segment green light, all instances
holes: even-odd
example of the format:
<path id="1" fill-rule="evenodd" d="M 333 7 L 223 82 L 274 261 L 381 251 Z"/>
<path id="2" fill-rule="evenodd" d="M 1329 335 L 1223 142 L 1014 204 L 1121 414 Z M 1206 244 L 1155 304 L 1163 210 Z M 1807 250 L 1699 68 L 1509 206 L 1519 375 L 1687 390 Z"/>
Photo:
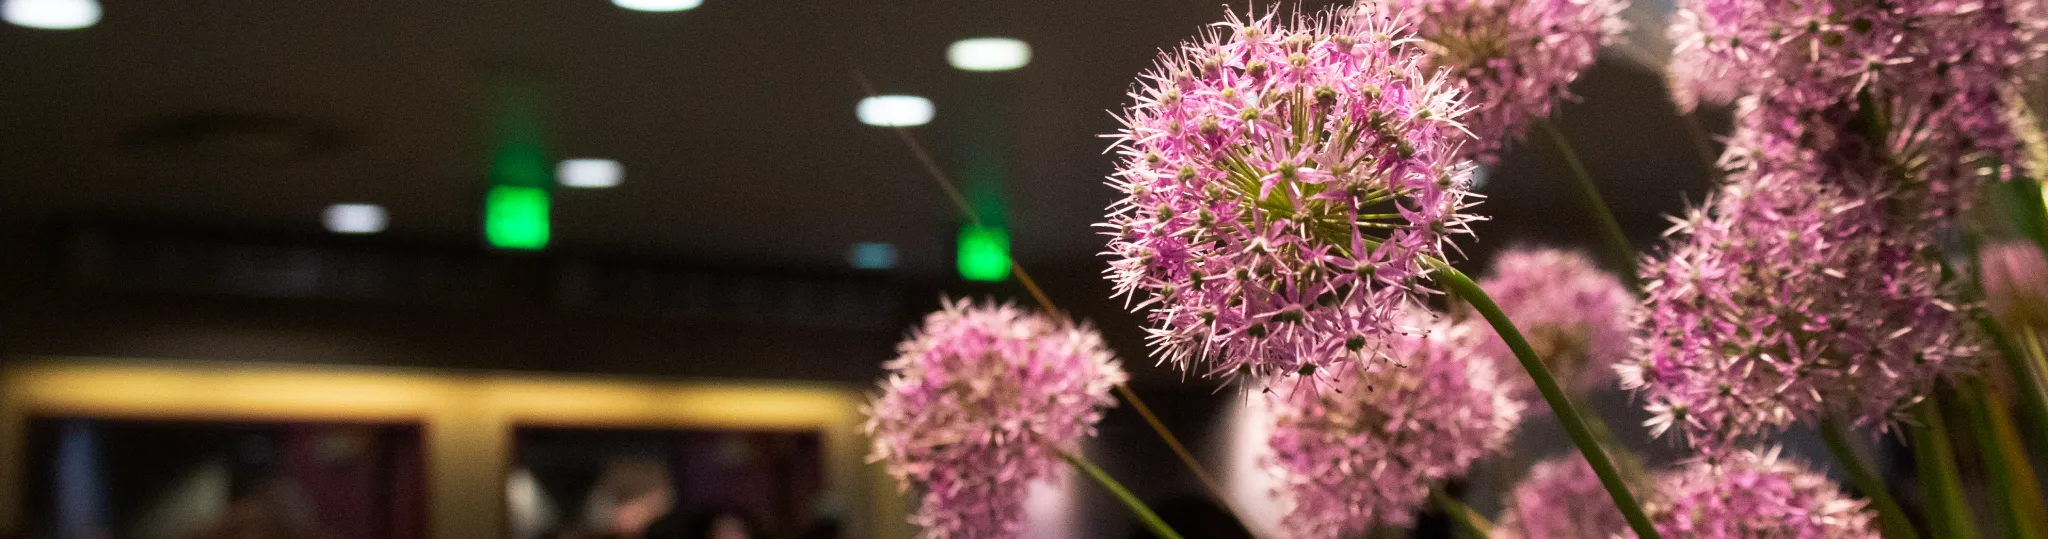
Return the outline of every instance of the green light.
<path id="1" fill-rule="evenodd" d="M 501 186 L 492 187 L 487 195 L 485 210 L 485 235 L 488 242 L 494 247 L 503 249 L 538 250 L 546 246 L 550 237 L 550 195 L 546 189 L 538 187 Z"/>
<path id="2" fill-rule="evenodd" d="M 970 226 L 963 226 L 958 236 L 957 257 L 957 269 L 963 278 L 974 281 L 995 282 L 1005 280 L 1010 273 L 1011 261 L 1009 253 L 1009 239 L 1006 231 L 1000 228 Z"/>

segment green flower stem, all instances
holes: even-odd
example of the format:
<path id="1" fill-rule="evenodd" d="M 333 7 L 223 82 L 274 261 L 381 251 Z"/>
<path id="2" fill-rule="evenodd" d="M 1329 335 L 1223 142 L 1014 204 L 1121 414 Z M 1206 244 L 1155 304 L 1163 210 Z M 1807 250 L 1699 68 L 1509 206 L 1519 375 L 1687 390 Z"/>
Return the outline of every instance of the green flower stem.
<path id="1" fill-rule="evenodd" d="M 1884 536 L 1889 539 L 1918 539 L 1912 524 L 1905 511 L 1891 495 L 1883 481 L 1855 450 L 1845 428 L 1834 418 L 1830 417 L 1822 420 L 1820 432 L 1828 447 L 1847 474 L 1852 484 L 1871 500 L 1873 508 L 1877 511 L 1879 524 Z"/>
<path id="2" fill-rule="evenodd" d="M 1924 493 L 1928 501 L 1930 521 L 1934 537 L 1981 537 L 1977 533 L 1965 499 L 1953 448 L 1936 397 L 1931 395 L 1914 406 L 1912 412 L 1917 424 L 1908 427 L 1910 444 L 1914 451 Z"/>
<path id="3" fill-rule="evenodd" d="M 1459 536 L 1468 539 L 1485 539 L 1492 536 L 1493 525 L 1467 505 L 1443 492 L 1440 488 L 1430 487 L 1429 500 L 1450 517 Z"/>
<path id="4" fill-rule="evenodd" d="M 1611 256 L 1617 264 L 1624 282 L 1633 284 L 1637 277 L 1635 251 L 1576 151 L 1555 123 L 1547 119 L 1538 119 L 1534 125 L 1554 147 L 1573 175 L 1586 210 L 1599 223 L 1602 235 Z"/>
<path id="5" fill-rule="evenodd" d="M 1101 469 L 1076 453 L 1061 451 L 1060 456 L 1070 464 L 1092 478 L 1110 492 L 1129 509 L 1140 522 L 1161 539 L 1183 539 L 1180 535 L 1170 527 L 1147 506 L 1118 482 Z"/>
<path id="6" fill-rule="evenodd" d="M 2038 332 L 2030 326 L 2022 326 L 2020 333 L 2021 343 L 2010 342 L 2011 336 L 1998 331 L 1997 326 L 1986 318 L 1983 324 L 1993 328 L 1986 332 L 2000 346 L 2008 372 L 2020 400 L 2024 414 L 2030 421 L 2036 444 L 2048 446 L 2048 369 L 2043 369 L 2043 364 L 2048 362 L 2048 357 L 2044 357 Z"/>
<path id="7" fill-rule="evenodd" d="M 1503 339 L 1533 380 L 1535 385 L 1613 499 L 1616 505 L 1640 539 L 1659 539 L 1659 535 L 1640 505 L 1628 488 L 1617 468 L 1582 416 L 1525 338 L 1495 303 L 1470 277 L 1441 261 L 1428 260 L 1438 279 L 1481 314 Z"/>
<path id="8" fill-rule="evenodd" d="M 1257 537 L 1246 520 L 1242 518 L 1219 484 L 1213 477 L 1158 418 L 1127 384 L 1119 383 L 1115 387 L 1119 395 L 1133 407 L 1159 437 L 1176 455 L 1181 462 L 1209 492 L 1249 537 Z"/>
<path id="9" fill-rule="evenodd" d="M 2033 467 L 2028 460 L 2004 398 L 1990 389 L 1982 379 L 1971 378 L 1964 381 L 1957 397 L 1969 413 L 1971 426 L 1977 438 L 1976 444 L 1981 451 L 1986 478 L 2003 521 L 2007 536 L 2016 539 L 2042 539 L 2048 536 L 2048 510 L 2044 504 Z"/>

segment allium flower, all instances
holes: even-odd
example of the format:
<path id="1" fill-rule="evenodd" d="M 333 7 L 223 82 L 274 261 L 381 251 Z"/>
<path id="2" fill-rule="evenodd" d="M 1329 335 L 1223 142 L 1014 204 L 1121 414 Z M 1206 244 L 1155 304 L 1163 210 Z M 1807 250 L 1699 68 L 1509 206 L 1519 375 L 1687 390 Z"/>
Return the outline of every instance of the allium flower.
<path id="1" fill-rule="evenodd" d="M 1886 426 L 1945 374 L 1966 367 L 1976 345 L 1966 328 L 1967 315 L 1943 300 L 1955 292 L 1941 280 L 1941 267 L 1924 221 L 1895 221 L 1884 198 L 1813 182 L 1817 161 L 1804 168 L 1787 167 L 1740 172 L 1705 206 L 1693 210 L 1668 232 L 1669 251 L 1641 265 L 1646 300 L 1635 314 L 1636 326 L 1644 329 L 1634 361 L 1618 364 L 1624 388 L 1640 390 L 1654 416 L 1650 423 L 1654 434 L 1678 426 L 1696 447 L 1725 447 L 1739 438 L 1830 415 L 1846 416 L 1861 425 Z"/>
<path id="2" fill-rule="evenodd" d="M 1084 437 L 1092 435 L 1104 409 L 1115 404 L 1108 391 L 1126 377 L 1099 335 L 1092 329 L 1004 305 L 980 305 L 965 301 L 947 301 L 943 309 L 927 316 L 922 327 L 898 347 L 899 356 L 885 365 L 891 374 L 880 384 L 881 392 L 863 410 L 869 418 L 864 428 L 873 441 L 870 460 L 886 462 L 888 470 L 905 488 L 916 487 L 923 498 L 913 521 L 931 538 L 997 538 L 1018 536 L 1024 525 L 1024 503 L 1031 481 L 1052 476 L 1062 451 L 1072 451 Z"/>
<path id="3" fill-rule="evenodd" d="M 1581 252 L 1553 249 L 1511 249 L 1498 255 L 1492 265 L 1492 273 L 1478 283 L 1516 325 L 1565 388 L 1584 392 L 1610 386 L 1614 380 L 1611 365 L 1623 360 L 1630 353 L 1633 328 L 1630 317 L 1637 300 L 1615 275 L 1600 270 L 1594 262 Z M 1504 361 L 1514 361 L 1503 340 L 1491 337 L 1481 340 L 1480 353 Z M 1532 382 L 1525 377 L 1513 376 L 1504 381 L 1525 395 L 1534 390 Z M 1478 331 L 1490 336 L 1494 334 L 1490 326 L 1475 317 L 1469 322 L 1486 327 Z"/>
<path id="4" fill-rule="evenodd" d="M 1449 237 L 1466 233 L 1469 167 L 1455 165 L 1463 111 L 1455 85 L 1429 73 L 1421 48 L 1389 19 L 1355 10 L 1340 10 L 1278 22 L 1274 14 L 1244 21 L 1234 14 L 1205 37 L 1166 55 L 1141 80 L 1115 145 L 1123 160 L 1110 183 L 1127 196 L 1112 207 L 1106 224 L 1112 263 L 1108 273 L 1119 295 L 1138 300 L 1134 308 L 1148 310 L 1155 355 L 1197 375 L 1306 375 L 1358 368 L 1382 352 L 1381 340 L 1403 330 L 1396 321 L 1427 289 L 1420 281 L 1430 272 L 1423 259 L 1442 258 Z"/>
<path id="5" fill-rule="evenodd" d="M 1789 143 L 1824 151 L 1826 158 L 1846 157 L 1900 169 L 1904 185 L 1892 185 L 1906 195 L 1924 199 L 1924 211 L 1935 217 L 1951 216 L 1975 192 L 1973 182 L 1984 177 L 2010 178 L 2019 162 L 2017 143 L 2003 117 L 2009 106 L 2001 88 L 2011 80 L 2025 49 L 2015 36 L 2020 25 L 2010 18 L 2006 1 L 1903 0 L 1886 2 L 1838 2 L 1827 0 L 1681 0 L 1670 31 L 1675 47 L 1671 64 L 1672 92 L 1684 109 L 1703 101 L 1726 103 L 1748 94 L 1764 101 L 1753 109 L 1774 118 L 1748 124 Z M 1985 158 L 1993 158 L 1991 171 L 1984 171 Z"/>
<path id="6" fill-rule="evenodd" d="M 1300 385 L 1293 389 L 1275 387 L 1266 397 L 1275 421 L 1267 464 L 1279 480 L 1281 490 L 1290 507 L 1285 523 L 1301 538 L 1329 538 L 1358 532 L 1375 524 L 1410 525 L 1431 484 L 1464 474 L 1474 460 L 1502 449 L 1519 421 L 1523 406 L 1497 384 L 1496 362 L 1475 356 L 1475 342 L 1492 337 L 1459 325 L 1436 323 L 1426 335 L 1392 339 L 1395 362 L 1332 371 L 1327 386 Z"/>
<path id="7" fill-rule="evenodd" d="M 2037 246 L 2030 242 L 2019 241 L 1989 245 L 1980 252 L 1980 281 L 1984 291 L 1986 308 L 2000 319 L 2009 323 L 2034 325 L 2038 327 L 2048 327 L 2048 261 Z"/>
<path id="8" fill-rule="evenodd" d="M 1434 67 L 1449 69 L 1469 86 L 1467 101 L 1475 109 L 1465 120 L 1476 142 L 1465 147 L 1468 156 L 1481 162 L 1496 163 L 1499 151 L 1510 140 L 1519 139 L 1530 121 L 1549 117 L 1558 100 L 1570 98 L 1568 87 L 1580 73 L 1592 65 L 1601 46 L 1617 41 L 1628 26 L 1619 15 L 1626 6 L 1625 0 L 1393 0 L 1384 7 L 1414 26 L 1417 36 L 1426 41 Z"/>
<path id="9" fill-rule="evenodd" d="M 1494 530 L 1496 539 L 1606 539 L 1618 537 L 1635 538 L 1626 520 L 1615 505 L 1606 502 L 1610 495 L 1581 454 L 1573 453 L 1537 463 L 1509 494 L 1507 506 Z M 1648 489 L 1634 489 L 1644 493 Z"/>
<path id="10" fill-rule="evenodd" d="M 1874 514 L 1865 509 L 1865 502 L 1848 497 L 1825 476 L 1778 457 L 1776 449 L 1766 452 L 1742 451 L 1728 455 L 1717 461 L 1698 461 L 1659 479 L 1658 500 L 1645 507 L 1658 531 L 1665 536 L 1710 539 L 1874 539 L 1880 536 L 1873 524 Z"/>

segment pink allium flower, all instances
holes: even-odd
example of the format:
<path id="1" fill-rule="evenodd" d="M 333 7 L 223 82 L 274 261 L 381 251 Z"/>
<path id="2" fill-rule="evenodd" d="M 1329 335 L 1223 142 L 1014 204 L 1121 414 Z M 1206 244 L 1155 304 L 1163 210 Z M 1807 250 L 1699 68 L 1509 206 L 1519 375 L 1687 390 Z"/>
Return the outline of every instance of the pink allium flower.
<path id="1" fill-rule="evenodd" d="M 1355 9 L 1277 20 L 1275 13 L 1246 21 L 1233 14 L 1203 38 L 1167 54 L 1141 80 L 1114 146 L 1123 160 L 1110 183 L 1127 196 L 1112 207 L 1108 218 L 1110 270 L 1116 291 L 1149 312 L 1155 355 L 1189 372 L 1201 375 L 1296 376 L 1354 369 L 1382 353 L 1381 340 L 1400 332 L 1399 315 L 1425 294 L 1426 258 L 1442 258 L 1449 238 L 1467 233 L 1469 167 L 1456 165 L 1462 108 L 1456 86 L 1430 73 L 1418 44 L 1391 21 Z"/>
<path id="2" fill-rule="evenodd" d="M 1605 503 L 1609 495 L 1593 470 L 1581 454 L 1574 453 L 1536 463 L 1508 495 L 1507 506 L 1494 530 L 1496 539 L 1606 539 L 1620 537 L 1631 538 L 1636 537 L 1616 505 Z"/>
<path id="3" fill-rule="evenodd" d="M 1478 282 L 1524 335 L 1564 387 L 1583 392 L 1610 386 L 1614 382 L 1612 365 L 1626 358 L 1631 351 L 1631 316 L 1637 298 L 1612 274 L 1603 271 L 1581 251 L 1517 248 L 1499 254 L 1493 262 L 1491 274 Z M 1513 356 L 1499 337 L 1482 338 L 1479 351 L 1486 356 L 1513 363 Z M 1525 377 L 1513 376 L 1503 381 L 1525 396 L 1533 395 L 1533 383 Z M 1490 326 L 1475 316 L 1469 322 L 1484 327 L 1478 331 L 1490 336 L 1495 334 Z"/>
<path id="4" fill-rule="evenodd" d="M 1660 258 L 1646 259 L 1641 268 L 1646 298 L 1634 317 L 1642 331 L 1634 360 L 1618 364 L 1624 388 L 1640 390 L 1654 416 L 1650 424 L 1655 435 L 1677 426 L 1698 448 L 1726 447 L 1738 439 L 1802 421 L 1840 414 L 1862 425 L 1886 426 L 1945 374 L 1967 367 L 1977 347 L 1963 311 L 1943 299 L 1955 296 L 1953 287 L 1944 284 L 1928 221 L 1893 219 L 1896 207 L 1882 196 L 1812 181 L 1821 175 L 1820 160 L 1786 160 L 1786 166 L 1740 170 L 1706 206 L 1694 209 L 1668 232 L 1669 248 Z"/>
<path id="5" fill-rule="evenodd" d="M 1549 117 L 1558 100 L 1570 98 L 1568 88 L 1580 73 L 1592 65 L 1601 46 L 1617 41 L 1628 26 L 1619 15 L 1626 5 L 1624 0 L 1395 0 L 1383 6 L 1414 26 L 1417 36 L 1425 41 L 1435 67 L 1449 69 L 1469 86 L 1466 102 L 1475 108 L 1465 119 L 1475 142 L 1465 147 L 1468 156 L 1484 163 L 1497 162 L 1501 148 L 1511 140 L 1519 139 L 1532 120 Z"/>
<path id="6" fill-rule="evenodd" d="M 1091 435 L 1104 410 L 1115 403 L 1109 391 L 1126 376 L 1095 330 L 1005 305 L 980 305 L 965 301 L 947 301 L 943 309 L 927 316 L 922 327 L 897 347 L 900 356 L 884 365 L 891 372 L 880 385 L 881 391 L 863 410 L 869 418 L 864 428 L 872 440 L 871 460 L 886 462 L 888 470 L 905 488 L 916 487 L 923 499 L 913 520 L 928 538 L 1001 538 L 1018 536 L 1025 522 L 1024 503 L 1032 480 L 1052 478 L 1062 451 L 1074 451 L 1081 440 Z"/>
<path id="7" fill-rule="evenodd" d="M 2048 0 L 2011 0 L 2009 8 L 2011 12 L 2009 18 L 2017 22 L 2020 33 L 2017 37 L 2023 48 L 2021 74 L 2024 80 L 2039 82 L 2048 77 Z"/>
<path id="8" fill-rule="evenodd" d="M 1952 217 L 1974 194 L 1978 179 L 2011 177 L 2020 163 L 2018 143 L 2003 118 L 2010 105 L 2001 88 L 2012 79 L 2026 49 L 2015 36 L 2021 25 L 2012 19 L 2006 0 L 1902 0 L 1883 2 L 1836 2 L 1828 0 L 1683 0 L 1670 30 L 1674 47 L 1671 70 L 1673 96 L 1688 110 L 1699 100 L 1724 103 L 1752 95 L 1763 101 L 1750 109 L 1771 119 L 1745 123 L 1784 142 L 1823 152 L 1822 158 L 1843 158 L 1896 169 L 1900 194 L 1916 198 L 1917 211 L 1934 218 Z"/>
<path id="9" fill-rule="evenodd" d="M 1994 244 L 1983 248 L 1980 254 L 1980 282 L 1984 290 L 1986 308 L 2000 319 L 2012 323 L 2033 324 L 2040 327 L 2048 327 L 2048 261 L 2037 246 L 2030 242 L 2019 241 Z"/>
<path id="10" fill-rule="evenodd" d="M 1873 524 L 1874 514 L 1865 509 L 1865 502 L 1848 497 L 1825 476 L 1808 470 L 1804 466 L 1779 458 L 1775 449 L 1768 452 L 1741 451 L 1724 456 L 1718 461 L 1698 461 L 1659 479 L 1658 499 L 1645 508 L 1659 532 L 1665 536 L 1707 539 L 1876 539 L 1880 536 Z"/>
<path id="11" fill-rule="evenodd" d="M 1375 524 L 1410 525 L 1431 484 L 1464 474 L 1474 460 L 1501 450 L 1519 421 L 1523 406 L 1497 384 L 1496 362 L 1475 356 L 1476 342 L 1493 337 L 1459 325 L 1436 323 L 1426 335 L 1392 339 L 1394 365 L 1383 363 L 1331 371 L 1327 387 L 1307 384 L 1273 389 L 1265 396 L 1275 422 L 1267 464 L 1279 480 L 1279 488 L 1290 507 L 1285 523 L 1301 538 L 1329 538 L 1358 532 Z"/>

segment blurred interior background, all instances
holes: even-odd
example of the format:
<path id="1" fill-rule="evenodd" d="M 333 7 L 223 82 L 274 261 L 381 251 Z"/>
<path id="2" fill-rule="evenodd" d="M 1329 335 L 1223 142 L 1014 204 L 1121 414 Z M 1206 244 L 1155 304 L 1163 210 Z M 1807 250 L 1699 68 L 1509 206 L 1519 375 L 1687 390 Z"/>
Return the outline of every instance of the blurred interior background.
<path id="1" fill-rule="evenodd" d="M 1237 393 L 1151 365 L 1137 318 L 1110 297 L 1096 224 L 1113 198 L 1105 149 L 1134 76 L 1226 9 L 1213 3 L 1160 0 L 1005 2 L 926 0 L 739 2 L 727 0 L 297 1 L 4 0 L 0 11 L 0 191 L 0 458 L 0 535 L 62 539 L 255 537 L 526 538 L 589 537 L 905 538 L 904 501 L 864 456 L 856 408 L 903 332 L 944 295 L 1026 299 L 1007 262 L 1027 267 L 1059 304 L 1101 327 L 1133 373 L 1135 388 L 1245 497 L 1263 493 L 1246 455 L 1260 438 L 1237 418 Z M 1559 116 L 1630 235 L 1649 247 L 1672 214 L 1704 192 L 1712 140 L 1690 136 L 1663 92 L 1657 49 L 1665 2 L 1632 5 L 1633 45 L 1607 50 Z M 1465 253 L 1474 268 L 1508 244 L 1595 246 L 1595 225 L 1579 211 L 1558 157 L 1527 143 L 1482 173 L 1485 215 Z M 1090 451 L 1163 513 L 1200 537 L 1217 511 L 1128 407 L 1114 409 Z M 1033 498 L 1033 537 L 1145 537 L 1091 485 L 1070 480 Z M 904 125 L 990 222 L 966 225 L 890 125 Z M 1623 394 L 1596 403 L 1616 426 L 1642 420 Z M 1519 444 L 1564 447 L 1554 426 L 1536 424 Z M 1707 133 L 1724 130 L 1725 114 L 1704 114 Z M 1427 518 L 1419 536 L 1449 533 Z M 1634 440 L 1653 455 L 1668 443 Z"/>

